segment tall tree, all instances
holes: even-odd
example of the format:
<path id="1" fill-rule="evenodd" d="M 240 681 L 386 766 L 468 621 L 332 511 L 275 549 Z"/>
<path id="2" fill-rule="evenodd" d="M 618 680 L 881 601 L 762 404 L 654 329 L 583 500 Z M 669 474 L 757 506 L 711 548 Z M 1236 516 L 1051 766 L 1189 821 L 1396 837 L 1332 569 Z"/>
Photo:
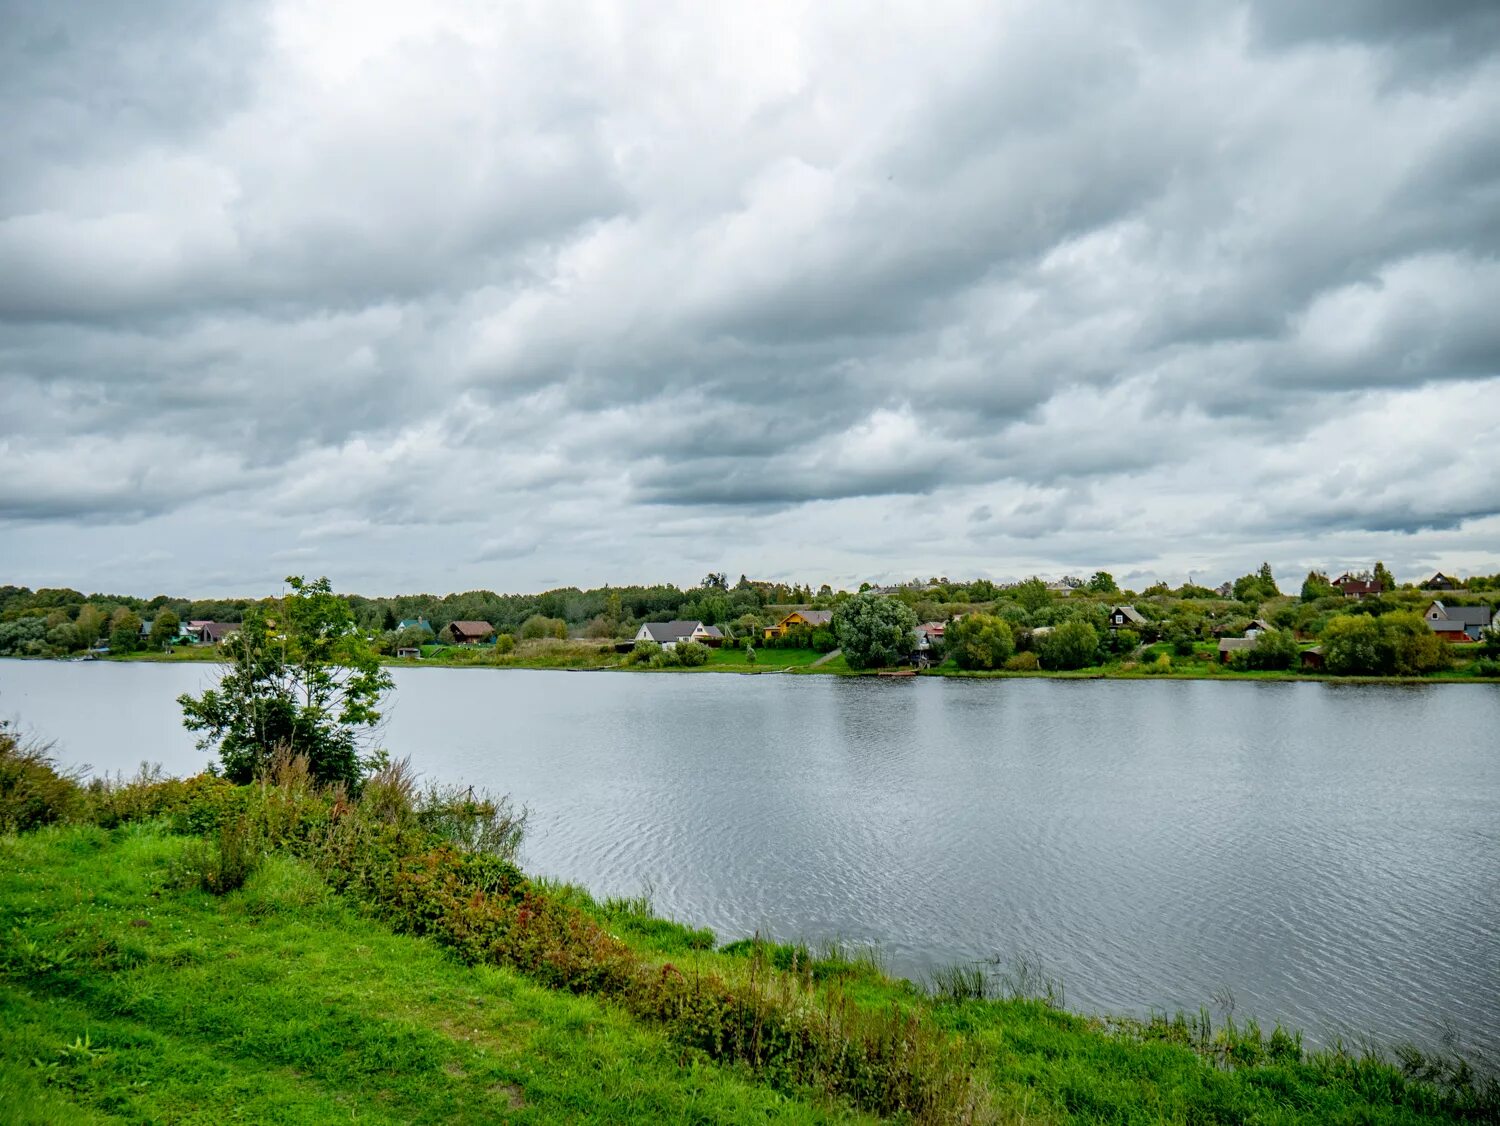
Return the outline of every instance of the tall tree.
<path id="1" fill-rule="evenodd" d="M 866 592 L 845 600 L 833 611 L 832 628 L 849 667 L 856 670 L 893 665 L 910 655 L 915 645 L 916 615 L 911 608 L 899 600 Z"/>

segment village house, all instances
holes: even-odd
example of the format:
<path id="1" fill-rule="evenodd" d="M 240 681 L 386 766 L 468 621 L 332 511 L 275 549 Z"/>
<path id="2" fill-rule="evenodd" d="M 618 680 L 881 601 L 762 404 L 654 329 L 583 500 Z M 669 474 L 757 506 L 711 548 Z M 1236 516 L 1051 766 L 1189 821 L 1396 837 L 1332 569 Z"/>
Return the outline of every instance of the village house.
<path id="1" fill-rule="evenodd" d="M 775 626 L 765 627 L 764 638 L 770 640 L 781 636 L 791 629 L 798 628 L 829 628 L 833 612 L 825 610 L 796 610 L 788 614 Z"/>
<path id="2" fill-rule="evenodd" d="M 1324 668 L 1324 651 L 1322 645 L 1316 645 L 1300 653 L 1302 668 L 1310 670 L 1320 670 Z"/>
<path id="3" fill-rule="evenodd" d="M 1430 629 L 1454 642 L 1476 641 L 1492 621 L 1492 612 L 1489 606 L 1449 606 L 1435 599 L 1422 614 Z"/>
<path id="4" fill-rule="evenodd" d="M 1146 624 L 1148 620 L 1131 605 L 1114 606 L 1109 613 L 1108 624 L 1111 631 L 1126 628 L 1136 628 Z"/>
<path id="5" fill-rule="evenodd" d="M 488 623 L 483 621 L 469 620 L 460 620 L 449 623 L 448 628 L 451 632 L 455 644 L 475 644 L 494 634 L 496 630 Z"/>
<path id="6" fill-rule="evenodd" d="M 1371 578 L 1361 578 L 1345 573 L 1333 581 L 1331 585 L 1347 598 L 1357 600 L 1362 600 L 1368 597 L 1376 597 L 1382 593 L 1383 587 L 1379 582 Z"/>
<path id="7" fill-rule="evenodd" d="M 1452 591 L 1462 589 L 1462 582 L 1445 575 L 1441 572 L 1437 572 L 1432 577 L 1421 584 L 1422 589 L 1440 591 Z"/>
<path id="8" fill-rule="evenodd" d="M 409 629 L 420 629 L 430 633 L 434 632 L 429 622 L 424 616 L 412 619 L 402 619 L 398 621 L 395 628 L 397 632 L 403 632 Z"/>
<path id="9" fill-rule="evenodd" d="M 240 631 L 241 627 L 238 623 L 196 622 L 191 624 L 198 626 L 197 635 L 201 643 L 219 645 L 229 634 Z"/>
<path id="10" fill-rule="evenodd" d="M 717 626 L 707 625 L 700 621 L 690 620 L 675 620 L 666 622 L 651 622 L 643 623 L 635 636 L 635 642 L 650 641 L 657 643 L 665 650 L 674 649 L 679 642 L 692 641 L 718 648 L 723 642 L 723 633 Z"/>
<path id="11" fill-rule="evenodd" d="M 1261 634 L 1274 628 L 1271 624 L 1263 619 L 1253 619 L 1241 638 L 1226 637 L 1219 640 L 1218 653 L 1220 663 L 1228 663 L 1234 652 L 1254 648 Z"/>

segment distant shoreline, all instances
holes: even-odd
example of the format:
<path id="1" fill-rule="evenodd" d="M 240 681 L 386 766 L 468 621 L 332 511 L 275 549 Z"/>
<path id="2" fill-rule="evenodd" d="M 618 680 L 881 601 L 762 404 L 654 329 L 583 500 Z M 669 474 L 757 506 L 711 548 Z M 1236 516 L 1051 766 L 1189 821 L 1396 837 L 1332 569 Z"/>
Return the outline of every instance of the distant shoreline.
<path id="1" fill-rule="evenodd" d="M 966 670 L 947 668 L 919 670 L 915 677 L 976 680 L 1037 679 L 1068 680 L 1254 682 L 1313 682 L 1339 684 L 1426 685 L 1461 684 L 1500 685 L 1496 679 L 1456 674 L 1424 676 L 1352 676 L 1271 670 L 1202 672 L 1185 670 L 1156 674 L 1139 669 L 1031 670 Z M 382 657 L 380 663 L 385 668 L 424 668 L 595 672 L 696 675 L 700 674 L 822 676 L 880 679 L 880 670 L 795 666 L 766 667 L 716 666 L 652 668 L 619 663 L 570 665 L 520 661 L 503 663 L 446 660 L 440 656 L 417 660 Z M 138 653 L 123 657 L 100 656 L 92 659 L 17 656 L 0 658 L 4 660 L 86 663 L 90 660 L 120 664 L 228 663 L 216 653 L 196 649 L 167 654 Z"/>

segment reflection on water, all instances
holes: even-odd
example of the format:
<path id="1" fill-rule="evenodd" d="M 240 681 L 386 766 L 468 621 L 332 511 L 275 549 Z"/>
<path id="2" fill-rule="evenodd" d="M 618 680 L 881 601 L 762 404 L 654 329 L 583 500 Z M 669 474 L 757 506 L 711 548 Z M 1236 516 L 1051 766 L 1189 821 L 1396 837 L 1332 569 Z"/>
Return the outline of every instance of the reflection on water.
<path id="1" fill-rule="evenodd" d="M 1317 1037 L 1358 1033 L 1435 1045 L 1448 1021 L 1468 1049 L 1500 1054 L 1500 691 L 1484 686 L 1401 687 L 1297 683 L 962 681 L 402 669 L 383 742 L 433 776 L 510 792 L 534 811 L 526 849 L 529 867 L 609 893 L 635 893 L 650 884 L 659 911 L 734 938 L 757 930 L 815 941 L 833 938 L 879 946 L 892 970 L 913 976 L 957 960 L 1035 952 L 1064 983 L 1070 1007 L 1108 1011 L 1195 1008 L 1228 985 L 1240 1015 L 1295 1024 Z M 199 689 L 212 671 L 200 666 L 78 665 L 0 661 L 0 714 L 19 715 L 75 761 L 127 771 L 145 757 L 183 773 L 204 761 L 178 723 L 174 696 Z"/>

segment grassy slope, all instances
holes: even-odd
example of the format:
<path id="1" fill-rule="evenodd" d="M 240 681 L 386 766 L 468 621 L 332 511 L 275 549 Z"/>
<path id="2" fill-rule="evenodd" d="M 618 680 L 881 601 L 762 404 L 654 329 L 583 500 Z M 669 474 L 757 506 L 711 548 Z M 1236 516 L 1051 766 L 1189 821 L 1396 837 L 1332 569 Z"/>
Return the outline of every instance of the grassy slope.
<path id="1" fill-rule="evenodd" d="M 772 1092 L 743 1070 L 713 1065 L 603 1004 L 546 989 L 503 969 L 463 966 L 427 941 L 394 935 L 329 893 L 311 870 L 288 858 L 269 857 L 243 890 L 221 898 L 168 888 L 169 866 L 187 842 L 148 826 L 111 831 L 79 826 L 0 840 L 0 1082 L 7 1095 L 0 1117 L 27 1122 L 143 1121 L 462 1122 L 509 1116 L 531 1121 L 827 1121 L 854 1117 L 844 1110 Z M 815 977 L 858 1006 L 920 1008 L 971 1044 L 999 1121 L 1148 1123 L 1393 1124 L 1444 1121 L 1429 1088 L 1403 1084 L 1391 1069 L 1343 1057 L 1230 1070 L 1211 1066 L 1190 1049 L 1028 1001 L 937 1003 L 865 964 L 834 957 L 812 962 Z M 743 976 L 752 963 L 744 954 L 708 949 L 713 936 L 648 916 L 643 904 L 595 904 L 581 891 L 554 887 L 600 917 L 635 948 L 682 968 Z"/>
<path id="2" fill-rule="evenodd" d="M 0 960 L 10 971 L 0 976 L 0 1120 L 29 1122 L 465 1122 L 512 1116 L 521 1121 L 827 1121 L 844 1115 L 782 1096 L 726 1068 L 702 1062 L 652 1031 L 589 999 L 550 991 L 502 969 L 461 965 L 424 940 L 397 936 L 330 896 L 314 873 L 287 858 L 269 859 L 242 891 L 223 897 L 164 889 L 169 863 L 187 842 L 144 828 L 112 832 L 79 827 L 0 840 Z M 69 950 L 70 960 L 55 969 L 46 962 Z M 95 1054 L 68 1048 L 85 1036 Z"/>

